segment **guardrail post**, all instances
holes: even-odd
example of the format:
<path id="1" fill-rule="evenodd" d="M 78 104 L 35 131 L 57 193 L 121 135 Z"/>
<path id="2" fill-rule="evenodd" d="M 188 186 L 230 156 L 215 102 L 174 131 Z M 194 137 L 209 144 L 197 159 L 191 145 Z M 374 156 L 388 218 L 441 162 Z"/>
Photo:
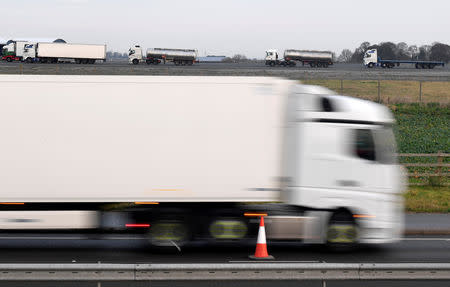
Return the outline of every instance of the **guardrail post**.
<path id="1" fill-rule="evenodd" d="M 19 73 L 22 74 L 23 74 L 23 64 L 20 64 L 19 67 Z"/>
<path id="2" fill-rule="evenodd" d="M 97 282 L 97 287 L 101 287 L 101 282 Z"/>
<path id="3" fill-rule="evenodd" d="M 381 97 L 380 84 L 380 80 L 378 80 L 378 103 L 381 103 Z"/>
<path id="4" fill-rule="evenodd" d="M 419 103 L 423 102 L 422 101 L 422 81 L 419 81 Z"/>
<path id="5" fill-rule="evenodd" d="M 322 280 L 322 287 L 326 287 L 326 280 Z"/>

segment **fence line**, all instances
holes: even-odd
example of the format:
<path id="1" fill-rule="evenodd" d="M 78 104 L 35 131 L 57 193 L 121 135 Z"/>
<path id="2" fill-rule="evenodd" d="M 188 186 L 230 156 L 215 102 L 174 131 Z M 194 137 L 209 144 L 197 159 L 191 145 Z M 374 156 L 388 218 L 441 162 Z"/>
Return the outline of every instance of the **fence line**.
<path id="1" fill-rule="evenodd" d="M 443 177 L 447 177 L 450 176 L 450 172 L 448 172 L 450 168 L 450 163 L 444 163 L 444 158 L 450 157 L 450 154 L 440 152 L 435 154 L 413 153 L 408 153 L 398 154 L 399 157 L 407 158 L 409 157 L 432 158 L 436 158 L 438 163 L 402 163 L 403 166 L 407 167 L 420 167 L 437 168 L 432 172 L 410 172 L 408 169 L 408 177 L 427 177 L 429 182 L 428 183 L 420 182 L 410 182 L 410 185 L 425 185 L 429 184 L 444 185 L 448 185 L 448 183 L 444 182 Z M 435 178 L 435 182 L 430 182 L 430 177 Z M 442 171 L 442 168 L 447 168 L 447 171 Z"/>

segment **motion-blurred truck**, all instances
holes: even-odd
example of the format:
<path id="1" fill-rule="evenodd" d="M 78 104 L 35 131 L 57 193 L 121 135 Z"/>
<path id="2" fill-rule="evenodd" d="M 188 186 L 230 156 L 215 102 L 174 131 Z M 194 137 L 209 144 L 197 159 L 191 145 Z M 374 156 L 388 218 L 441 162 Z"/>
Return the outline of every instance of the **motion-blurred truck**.
<path id="1" fill-rule="evenodd" d="M 296 62 L 300 62 L 303 66 L 308 65 L 313 68 L 317 67 L 319 68 L 321 67 L 326 68 L 333 64 L 333 56 L 332 52 L 324 51 L 317 51 L 295 50 L 291 49 L 285 50 L 283 58 L 280 58 L 277 50 L 272 49 L 266 51 L 265 64 L 273 67 L 276 66 L 292 67 L 296 66 Z"/>
<path id="2" fill-rule="evenodd" d="M 147 49 L 145 58 L 142 49 L 139 45 L 135 45 L 135 46 L 129 49 L 129 54 L 128 58 L 130 64 L 138 65 L 140 63 L 144 62 L 150 65 L 151 64 L 157 65 L 161 63 L 172 62 L 176 65 L 192 65 L 196 61 L 197 57 L 197 51 L 193 49 L 177 49 L 159 48 L 155 48 Z"/>
<path id="3" fill-rule="evenodd" d="M 2 47 L 2 57 L 1 59 L 8 62 L 17 61 L 22 61 L 23 59 L 24 53 L 26 49 L 26 46 L 31 44 L 32 45 L 33 43 L 25 41 L 14 41 Z"/>
<path id="4" fill-rule="evenodd" d="M 400 66 L 400 64 L 414 64 L 416 69 L 432 69 L 437 66 L 441 66 L 444 67 L 445 63 L 441 61 L 432 61 L 410 60 L 392 60 L 394 59 L 389 60 L 378 57 L 377 49 L 368 49 L 365 54 L 363 60 L 364 65 L 369 68 L 377 67 L 388 68 L 393 68 L 396 66 Z"/>
<path id="5" fill-rule="evenodd" d="M 26 45 L 22 57 L 23 61 L 30 63 L 37 61 L 41 63 L 56 63 L 60 62 L 73 61 L 78 64 L 94 64 L 97 60 L 106 61 L 106 45 L 86 44 L 58 43 L 31 43 Z"/>
<path id="6" fill-rule="evenodd" d="M 179 246 L 194 241 L 225 241 L 242 242 L 256 237 L 259 216 L 266 216 L 267 237 L 272 240 L 293 240 L 314 243 L 325 243 L 337 247 L 348 247 L 358 243 L 383 243 L 395 241 L 403 235 L 403 193 L 405 182 L 401 168 L 396 159 L 396 149 L 393 131 L 394 118 L 387 107 L 373 102 L 338 95 L 322 87 L 302 85 L 290 80 L 262 77 L 81 76 L 0 75 L 0 199 L 0 231 L 52 230 L 57 231 L 142 232 L 153 246 Z"/>

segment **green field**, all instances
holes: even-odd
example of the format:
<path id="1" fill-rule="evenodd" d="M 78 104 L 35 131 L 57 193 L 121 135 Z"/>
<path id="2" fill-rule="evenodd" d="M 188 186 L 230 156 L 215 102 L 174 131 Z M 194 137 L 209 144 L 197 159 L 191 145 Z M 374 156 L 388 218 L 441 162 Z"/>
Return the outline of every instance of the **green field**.
<path id="1" fill-rule="evenodd" d="M 378 80 L 329 80 L 331 79 L 317 80 L 306 79 L 301 81 L 305 84 L 318 85 L 323 86 L 342 94 L 372 100 L 377 102 L 380 96 L 381 102 L 386 104 L 409 103 L 414 103 L 418 102 L 425 103 L 438 103 L 442 105 L 450 105 L 450 82 L 422 82 L 422 84 L 418 81 L 405 81 L 383 80 L 379 81 L 380 87 L 380 93 L 378 94 Z"/>

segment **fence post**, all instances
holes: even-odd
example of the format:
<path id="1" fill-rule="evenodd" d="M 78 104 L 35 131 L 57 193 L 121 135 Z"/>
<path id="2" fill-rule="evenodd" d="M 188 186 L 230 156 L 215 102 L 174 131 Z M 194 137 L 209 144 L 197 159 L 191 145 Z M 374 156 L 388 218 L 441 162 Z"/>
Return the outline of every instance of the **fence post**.
<path id="1" fill-rule="evenodd" d="M 343 81 L 341 78 L 340 83 L 340 92 L 341 90 L 340 94 L 343 95 Z"/>
<path id="2" fill-rule="evenodd" d="M 422 101 L 422 81 L 419 81 L 419 103 L 423 102 Z"/>
<path id="3" fill-rule="evenodd" d="M 23 74 L 23 66 L 22 62 L 19 66 L 19 70 L 20 72 L 18 73 Z"/>
<path id="4" fill-rule="evenodd" d="M 381 99 L 380 84 L 380 80 L 378 80 L 378 102 L 381 103 Z"/>

